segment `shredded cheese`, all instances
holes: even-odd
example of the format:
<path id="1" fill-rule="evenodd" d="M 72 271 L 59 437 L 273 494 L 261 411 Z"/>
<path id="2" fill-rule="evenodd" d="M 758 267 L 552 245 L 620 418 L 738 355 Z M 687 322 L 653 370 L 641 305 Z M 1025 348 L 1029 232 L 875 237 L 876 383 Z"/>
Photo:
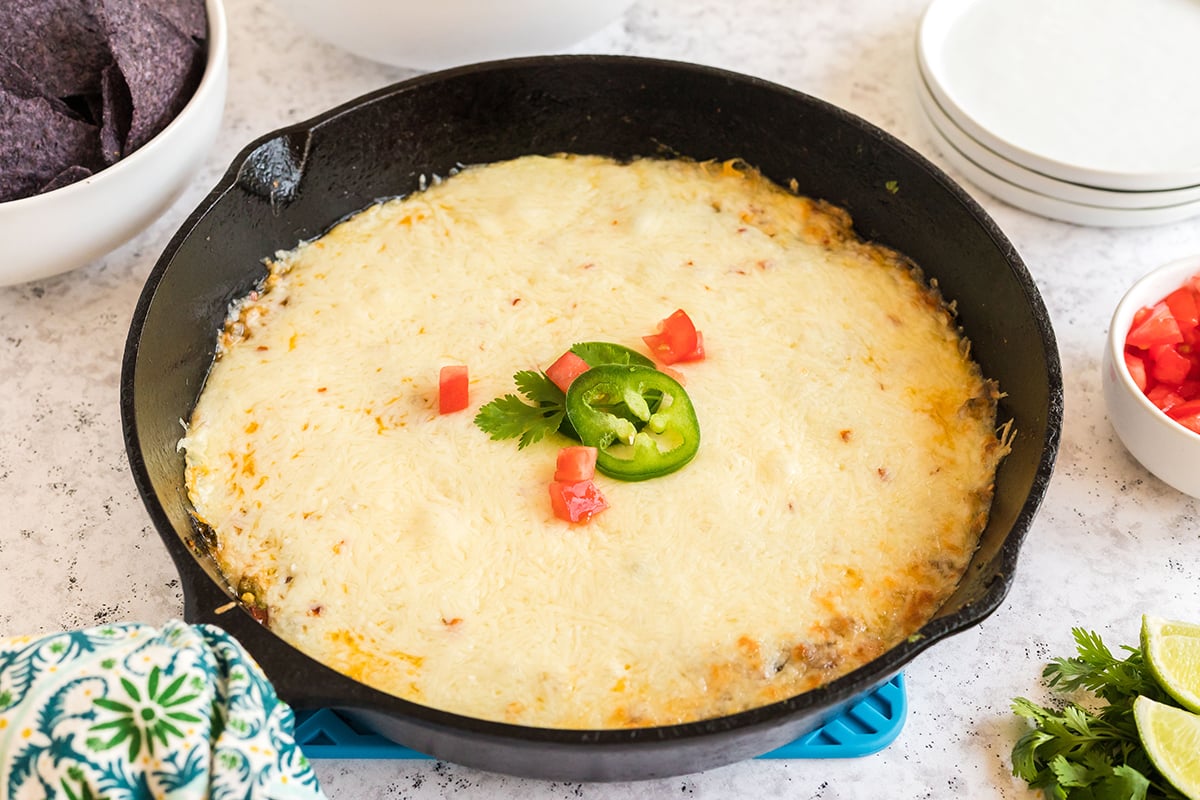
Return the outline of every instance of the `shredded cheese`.
<path id="1" fill-rule="evenodd" d="M 969 359 L 948 308 L 900 255 L 855 239 L 845 212 L 784 190 L 742 165 L 566 156 L 524 158 L 465 170 L 410 197 L 373 206 L 312 242 L 276 256 L 264 290 L 232 307 L 216 361 L 184 437 L 189 492 L 197 515 L 216 531 L 219 559 L 234 584 L 252 584 L 276 634 L 359 681 L 427 705 L 481 718 L 565 729 L 669 724 L 728 713 L 804 692 L 869 661 L 920 627 L 955 587 L 977 544 L 1004 446 L 995 436 L 995 388 Z M 471 422 L 479 405 L 511 391 L 514 371 L 546 367 L 575 341 L 605 340 L 642 350 L 641 337 L 676 308 L 684 308 L 704 333 L 707 358 L 680 368 L 700 420 L 703 442 L 695 461 L 675 474 L 635 484 L 597 478 L 611 507 L 583 527 L 555 520 L 546 494 L 561 439 L 526 448 L 491 440 Z M 469 364 L 471 407 L 457 414 L 437 414 L 437 373 L 446 364 Z"/>

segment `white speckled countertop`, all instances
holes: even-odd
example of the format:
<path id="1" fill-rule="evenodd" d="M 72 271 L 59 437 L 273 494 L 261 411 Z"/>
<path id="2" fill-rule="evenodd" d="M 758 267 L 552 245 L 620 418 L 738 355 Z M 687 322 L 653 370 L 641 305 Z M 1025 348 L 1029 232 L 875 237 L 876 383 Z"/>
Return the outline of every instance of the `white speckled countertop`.
<path id="1" fill-rule="evenodd" d="M 1023 727 L 1007 706 L 1013 695 L 1043 696 L 1039 675 L 1047 657 L 1072 653 L 1070 627 L 1079 624 L 1101 632 L 1112 645 L 1135 642 L 1142 612 L 1200 620 L 1200 505 L 1153 478 L 1128 456 L 1110 429 L 1100 393 L 1099 358 L 1110 313 L 1128 283 L 1155 264 L 1200 252 L 1200 219 L 1163 227 L 1115 230 L 1077 227 L 1038 218 L 998 202 L 967 185 L 1016 245 L 1043 293 L 1059 340 L 1066 390 L 1066 418 L 1058 464 L 1046 500 L 1023 549 L 1015 585 L 1001 609 L 978 627 L 932 647 L 906 669 L 910 713 L 896 742 L 876 755 L 850 760 L 746 762 L 697 775 L 640 784 L 580 785 L 517 780 L 433 762 L 318 761 L 318 772 L 330 798 L 478 798 L 771 797 L 1024 798 L 1035 796 L 1010 775 L 1009 749 Z M 118 409 L 119 370 L 128 322 L 142 283 L 168 238 L 244 144 L 261 134 L 415 73 L 359 60 L 316 41 L 289 22 L 269 0 L 225 0 L 232 34 L 230 94 L 221 134 L 203 172 L 174 206 L 139 238 L 87 267 L 53 279 L 0 290 L 0 635 L 45 632 L 125 619 L 159 623 L 182 613 L 182 599 L 172 565 L 137 496 L 124 453 Z M 571 51 L 637 54 L 699 62 L 759 76 L 829 100 L 875 123 L 944 165 L 923 131 L 916 103 L 913 37 L 925 0 L 849 0 L 843 3 L 798 3 L 791 0 L 641 0 L 619 21 Z"/>

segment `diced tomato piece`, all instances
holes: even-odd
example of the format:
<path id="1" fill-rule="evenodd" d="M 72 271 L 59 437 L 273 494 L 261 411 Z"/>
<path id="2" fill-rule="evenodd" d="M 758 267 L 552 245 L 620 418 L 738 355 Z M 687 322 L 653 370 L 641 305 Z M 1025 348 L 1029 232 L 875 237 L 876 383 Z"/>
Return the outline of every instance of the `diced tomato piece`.
<path id="1" fill-rule="evenodd" d="M 468 368 L 464 365 L 452 365 L 443 367 L 440 372 L 439 381 L 439 411 L 442 415 L 462 410 L 468 406 L 469 394 Z"/>
<path id="2" fill-rule="evenodd" d="M 595 470 L 598 454 L 598 448 L 582 445 L 563 447 L 558 453 L 554 481 L 568 483 L 592 480 L 595 475 Z"/>
<path id="3" fill-rule="evenodd" d="M 1174 406 L 1166 412 L 1172 419 L 1191 430 L 1200 433 L 1200 399 L 1195 400 L 1189 400 Z"/>
<path id="4" fill-rule="evenodd" d="M 1179 326 L 1165 302 L 1160 301 L 1151 308 L 1151 313 L 1140 322 L 1132 327 L 1126 338 L 1126 344 L 1141 349 L 1147 349 L 1156 345 L 1181 343 L 1183 339 Z"/>
<path id="5" fill-rule="evenodd" d="M 702 360 L 705 356 L 702 337 L 691 319 L 685 311 L 678 309 L 657 325 L 657 333 L 642 337 L 654 358 L 664 364 Z"/>
<path id="6" fill-rule="evenodd" d="M 1181 383 L 1175 391 L 1186 400 L 1190 400 L 1200 398 L 1200 380 L 1190 379 Z"/>
<path id="7" fill-rule="evenodd" d="M 1195 415 L 1200 415 L 1200 400 L 1189 400 L 1174 406 L 1166 412 L 1171 418 L 1176 419 L 1183 417 Z"/>
<path id="8" fill-rule="evenodd" d="M 1191 360 L 1185 356 L 1180 354 L 1173 345 L 1165 344 L 1150 347 L 1148 351 L 1148 371 L 1155 381 L 1166 384 L 1177 385 L 1183 382 L 1188 377 L 1192 364 Z"/>
<path id="9" fill-rule="evenodd" d="M 1167 296 L 1164 301 L 1175 318 L 1181 330 L 1194 329 L 1200 322 L 1200 309 L 1197 304 L 1196 295 L 1190 287 L 1181 287 Z"/>
<path id="10" fill-rule="evenodd" d="M 1171 408 L 1185 402 L 1185 399 L 1170 387 L 1165 385 L 1160 384 L 1153 387 L 1146 393 L 1147 398 L 1156 406 L 1162 410 L 1167 411 Z"/>
<path id="11" fill-rule="evenodd" d="M 1125 362 L 1130 375 L 1139 389 L 1144 393 L 1147 391 L 1147 373 L 1144 360 L 1139 356 L 1126 351 L 1124 355 Z"/>
<path id="12" fill-rule="evenodd" d="M 1137 310 L 1126 338 L 1124 357 L 1131 376 L 1152 403 L 1189 429 L 1200 432 L 1200 273 L 1190 277 L 1158 303 Z"/>
<path id="13" fill-rule="evenodd" d="M 546 369 L 545 373 L 549 379 L 565 393 L 575 378 L 590 368 L 583 358 L 568 350 Z"/>
<path id="14" fill-rule="evenodd" d="M 554 481 L 549 484 L 549 491 L 552 508 L 556 517 L 572 523 L 587 522 L 596 514 L 606 509 L 609 505 L 592 480 L 586 480 L 575 482 Z"/>

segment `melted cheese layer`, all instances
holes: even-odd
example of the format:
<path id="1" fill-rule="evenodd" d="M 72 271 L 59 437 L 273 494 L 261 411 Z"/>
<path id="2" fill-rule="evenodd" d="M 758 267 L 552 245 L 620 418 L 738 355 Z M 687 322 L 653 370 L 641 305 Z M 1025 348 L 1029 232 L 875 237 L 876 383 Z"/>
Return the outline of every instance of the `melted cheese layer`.
<path id="1" fill-rule="evenodd" d="M 971 361 L 944 304 L 896 253 L 856 240 L 844 212 L 781 189 L 736 164 L 529 157 L 465 170 L 417 195 L 368 208 L 317 240 L 277 256 L 263 291 L 236 305 L 182 446 L 195 513 L 217 533 L 217 557 L 228 575 L 268 609 L 271 629 L 296 647 L 362 682 L 420 703 L 476 717 L 548 727 L 589 728 L 666 724 L 730 713 L 803 692 L 867 662 L 920 627 L 954 588 L 978 542 L 1003 446 L 994 435 L 994 388 Z M 686 309 L 704 335 L 706 360 L 679 366 L 703 429 L 701 451 L 686 469 L 638 484 L 596 478 L 611 507 L 583 526 L 554 519 L 547 494 L 560 437 L 518 451 L 514 441 L 493 441 L 472 423 L 478 406 L 512 391 L 515 371 L 544 368 L 574 342 L 602 339 L 645 351 L 640 339 L 676 308 Z M 438 369 L 447 364 L 469 365 L 471 404 L 464 413 L 437 414 Z"/>

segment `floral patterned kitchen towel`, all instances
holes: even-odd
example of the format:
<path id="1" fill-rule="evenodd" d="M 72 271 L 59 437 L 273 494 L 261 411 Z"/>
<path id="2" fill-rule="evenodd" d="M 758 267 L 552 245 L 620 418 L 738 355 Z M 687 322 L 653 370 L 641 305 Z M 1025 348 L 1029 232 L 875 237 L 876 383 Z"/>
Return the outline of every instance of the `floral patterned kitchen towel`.
<path id="1" fill-rule="evenodd" d="M 160 628 L 138 623 L 111 625 L 39 637 L 0 638 L 0 797 L 15 800 L 62 798 L 66 800 L 189 800 L 204 798 L 215 800 L 317 800 L 324 797 L 310 764 L 293 739 L 293 711 L 280 699 L 256 663 L 237 641 L 218 628 L 173 621 Z"/>

